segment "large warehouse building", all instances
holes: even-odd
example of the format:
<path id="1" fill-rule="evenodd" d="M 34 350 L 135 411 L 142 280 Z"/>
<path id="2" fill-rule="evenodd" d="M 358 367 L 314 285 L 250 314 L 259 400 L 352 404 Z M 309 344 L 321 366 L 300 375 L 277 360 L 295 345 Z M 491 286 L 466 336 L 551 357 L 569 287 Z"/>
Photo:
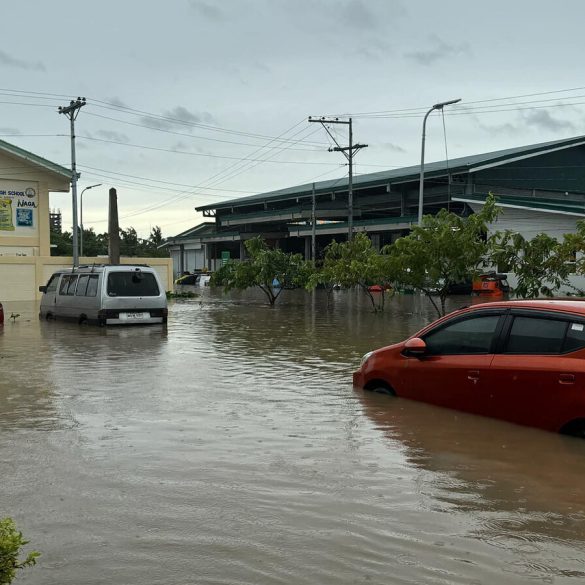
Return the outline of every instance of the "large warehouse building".
<path id="1" fill-rule="evenodd" d="M 572 138 L 426 164 L 424 176 L 424 213 L 434 213 L 444 206 L 464 215 L 480 207 L 489 192 L 496 194 L 504 211 L 498 221 L 497 230 L 511 229 L 530 236 L 543 231 L 555 236 L 574 231 L 577 219 L 585 218 L 585 136 Z M 205 267 L 212 271 L 227 258 L 244 258 L 244 240 L 260 235 L 285 250 L 299 252 L 310 258 L 313 209 L 316 221 L 317 256 L 332 239 L 345 240 L 348 232 L 348 177 L 343 179 L 302 185 L 197 207 L 207 221 L 168 240 L 166 245 L 171 252 L 175 274 Z M 420 166 L 414 166 L 356 176 L 353 183 L 353 231 L 367 231 L 376 246 L 381 246 L 408 232 L 417 217 L 418 207 Z"/>

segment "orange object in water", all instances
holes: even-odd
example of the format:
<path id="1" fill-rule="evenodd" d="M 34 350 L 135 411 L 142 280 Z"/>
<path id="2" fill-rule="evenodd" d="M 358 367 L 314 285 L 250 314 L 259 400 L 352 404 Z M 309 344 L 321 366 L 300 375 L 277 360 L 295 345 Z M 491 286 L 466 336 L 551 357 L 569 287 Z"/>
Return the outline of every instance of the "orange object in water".
<path id="1" fill-rule="evenodd" d="M 472 294 L 477 295 L 498 297 L 502 296 L 509 291 L 509 286 L 507 282 L 507 275 L 490 272 L 492 273 L 483 274 L 473 281 Z"/>

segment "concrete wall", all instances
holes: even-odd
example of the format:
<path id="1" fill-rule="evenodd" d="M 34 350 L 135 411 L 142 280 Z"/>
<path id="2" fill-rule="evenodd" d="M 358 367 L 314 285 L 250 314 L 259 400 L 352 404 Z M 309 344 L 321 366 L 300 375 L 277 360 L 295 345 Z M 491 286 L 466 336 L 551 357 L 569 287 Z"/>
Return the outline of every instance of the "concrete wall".
<path id="1" fill-rule="evenodd" d="M 42 296 L 38 291 L 38 286 L 46 284 L 53 271 L 63 268 L 70 268 L 72 264 L 72 258 L 63 257 L 31 256 L 0 256 L 0 302 L 7 301 L 30 301 L 38 299 Z M 147 264 L 155 268 L 166 290 L 173 290 L 173 279 L 172 260 L 168 258 L 121 258 L 121 264 Z M 107 263 L 107 259 L 101 258 L 84 258 L 80 259 L 80 264 L 102 264 Z"/>

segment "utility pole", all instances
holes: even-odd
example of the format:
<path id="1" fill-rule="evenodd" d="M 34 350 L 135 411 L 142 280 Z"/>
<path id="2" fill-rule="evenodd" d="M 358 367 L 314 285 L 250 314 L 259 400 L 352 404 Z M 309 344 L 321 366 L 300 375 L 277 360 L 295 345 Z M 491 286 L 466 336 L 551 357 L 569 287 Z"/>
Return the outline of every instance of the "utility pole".
<path id="1" fill-rule="evenodd" d="M 64 114 L 70 119 L 71 147 L 72 173 L 72 203 L 73 225 L 73 268 L 77 267 L 79 263 L 78 234 L 77 201 L 77 183 L 78 175 L 76 169 L 75 142 L 75 132 L 74 123 L 81 108 L 86 105 L 86 99 L 78 97 L 75 101 L 71 100 L 69 106 L 64 107 L 60 106 L 58 110 L 60 114 Z"/>
<path id="2" fill-rule="evenodd" d="M 323 117 L 317 118 L 310 116 L 307 121 L 321 123 L 324 128 L 337 146 L 329 149 L 329 152 L 341 152 L 347 158 L 349 169 L 348 196 L 348 241 L 352 240 L 353 230 L 353 158 L 359 150 L 368 146 L 365 144 L 353 144 L 352 121 L 352 117 L 342 121 L 338 118 L 327 118 Z M 345 147 L 341 147 L 336 139 L 325 124 L 339 124 L 348 125 L 349 129 L 349 145 Z"/>
<path id="3" fill-rule="evenodd" d="M 316 207 L 315 188 L 315 184 L 313 181 L 312 188 L 312 211 L 311 215 L 312 229 L 311 244 L 312 242 L 312 256 L 313 266 L 316 262 Z"/>

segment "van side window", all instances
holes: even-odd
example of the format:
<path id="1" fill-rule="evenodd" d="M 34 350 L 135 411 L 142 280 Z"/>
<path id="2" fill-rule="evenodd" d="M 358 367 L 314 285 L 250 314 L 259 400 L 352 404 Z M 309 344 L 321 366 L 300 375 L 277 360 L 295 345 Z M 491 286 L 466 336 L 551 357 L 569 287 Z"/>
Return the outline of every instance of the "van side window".
<path id="1" fill-rule="evenodd" d="M 52 293 L 56 291 L 57 290 L 57 286 L 59 279 L 59 275 L 52 275 L 47 284 L 46 291 L 46 293 Z"/>
<path id="2" fill-rule="evenodd" d="M 98 284 L 99 280 L 99 275 L 95 274 L 97 275 L 91 275 L 89 276 L 89 280 L 87 285 L 86 296 L 93 297 L 97 295 Z"/>
<path id="3" fill-rule="evenodd" d="M 76 292 L 76 296 L 86 296 L 86 292 L 89 276 L 90 275 L 81 275 L 80 274 Z"/>
<path id="4" fill-rule="evenodd" d="M 78 275 L 71 275 L 69 278 L 69 283 L 67 289 L 67 295 L 70 296 L 75 294 L 75 291 L 78 278 Z"/>
<path id="5" fill-rule="evenodd" d="M 59 295 L 65 295 L 67 294 L 67 290 L 69 283 L 70 277 L 69 275 L 65 275 L 63 276 L 62 277 L 61 282 L 59 290 Z"/>

